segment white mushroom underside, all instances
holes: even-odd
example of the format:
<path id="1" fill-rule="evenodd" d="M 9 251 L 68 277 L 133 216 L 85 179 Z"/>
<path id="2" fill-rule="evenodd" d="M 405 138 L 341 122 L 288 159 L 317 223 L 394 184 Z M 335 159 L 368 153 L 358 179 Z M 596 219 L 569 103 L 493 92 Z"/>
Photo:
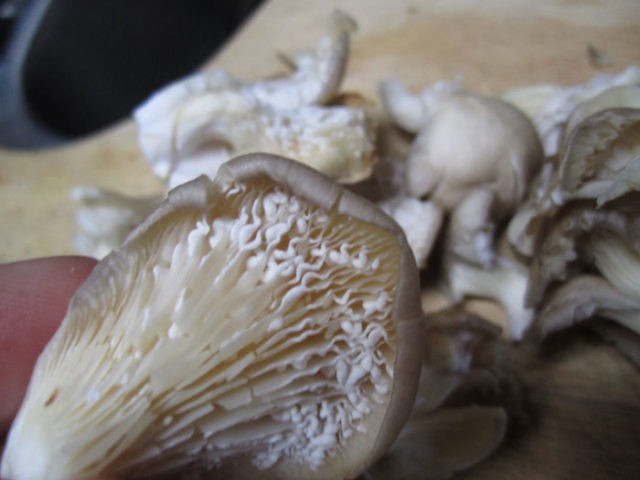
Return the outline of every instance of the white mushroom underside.
<path id="1" fill-rule="evenodd" d="M 42 427 L 34 442 L 74 472 L 89 475 L 101 472 L 142 476 L 197 461 L 211 468 L 232 457 L 248 455 L 255 468 L 266 469 L 283 460 L 316 468 L 342 449 L 355 432 L 366 433 L 368 417 L 390 398 L 394 358 L 393 295 L 398 273 L 398 247 L 391 233 L 339 214 L 329 214 L 263 181 L 258 188 L 245 191 L 246 185 L 231 185 L 211 212 L 173 215 L 180 227 L 163 230 L 162 222 L 144 234 L 153 240 L 134 247 L 124 269 L 116 270 L 108 292 L 90 306 L 71 312 L 75 325 L 84 324 L 82 331 L 67 328 L 65 344 L 54 344 L 55 359 L 41 366 L 37 391 L 42 398 L 28 398 L 23 415 Z"/>

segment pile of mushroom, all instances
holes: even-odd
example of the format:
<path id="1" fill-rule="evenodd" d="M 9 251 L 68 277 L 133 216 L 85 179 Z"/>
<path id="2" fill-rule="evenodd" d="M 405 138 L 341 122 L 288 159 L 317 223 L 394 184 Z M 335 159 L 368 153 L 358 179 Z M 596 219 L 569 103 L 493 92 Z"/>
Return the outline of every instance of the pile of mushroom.
<path id="1" fill-rule="evenodd" d="M 220 164 L 232 157 L 245 153 L 261 151 L 282 155 L 308 165 L 340 182 L 351 183 L 368 177 L 374 164 L 375 133 L 372 119 L 365 109 L 344 105 L 331 105 L 342 82 L 349 55 L 350 35 L 356 28 L 355 22 L 343 12 L 336 11 L 330 19 L 327 30 L 314 52 L 300 54 L 293 60 L 295 71 L 288 77 L 252 82 L 241 81 L 221 70 L 199 73 L 166 87 L 155 94 L 133 113 L 139 128 L 140 146 L 156 174 L 172 187 L 192 179 L 195 172 L 213 177 Z"/>
<path id="2" fill-rule="evenodd" d="M 397 82 L 382 83 L 381 92 L 386 111 L 399 127 L 416 134 L 406 160 L 406 190 L 416 201 L 420 198 L 442 208 L 447 224 L 440 256 L 444 290 L 453 302 L 476 297 L 492 299 L 500 303 L 507 317 L 507 332 L 512 339 L 522 340 L 529 330 L 531 335 L 548 333 L 598 315 L 615 320 L 637 332 L 639 324 L 637 282 L 639 267 L 638 247 L 639 129 L 640 85 L 625 85 L 638 79 L 636 67 L 617 75 L 599 78 L 564 91 L 565 102 L 551 101 L 537 111 L 543 113 L 556 104 L 554 120 L 562 128 L 555 135 L 563 139 L 557 154 L 545 156 L 537 139 L 535 117 L 531 119 L 504 102 L 464 92 L 459 85 L 441 82 L 414 96 Z M 422 241 L 433 246 L 433 230 Z M 524 93 L 506 95 L 524 99 Z"/>
<path id="3" fill-rule="evenodd" d="M 244 82 L 223 71 L 197 73 L 156 93 L 135 111 L 141 151 L 168 191 L 167 197 L 132 198 L 96 187 L 79 187 L 72 194 L 83 206 L 78 212 L 80 252 L 105 257 L 73 298 L 64 322 L 38 361 L 24 402 L 12 427 L 0 467 L 0 475 L 10 480 L 116 477 L 130 478 L 209 474 L 227 478 L 445 478 L 491 455 L 502 442 L 510 425 L 523 415 L 516 344 L 505 339 L 541 341 L 547 334 L 585 320 L 607 318 L 618 325 L 597 321 L 594 326 L 640 364 L 640 239 L 640 70 L 635 68 L 570 88 L 548 86 L 510 91 L 500 99 L 468 92 L 456 83 L 439 83 L 413 95 L 399 81 L 382 82 L 379 93 L 387 119 L 412 136 L 406 157 L 389 162 L 378 143 L 380 125 L 367 107 L 337 103 L 355 22 L 337 11 L 314 52 L 297 55 L 290 77 Z M 419 269 L 439 274 L 434 284 L 448 295 L 448 308 L 427 314 L 422 312 Z M 506 331 L 466 310 L 463 300 L 472 297 L 492 298 L 502 306 L 508 321 Z M 390 168 L 390 188 L 370 192 L 374 169 Z M 76 364 L 83 364 L 90 375 L 74 375 Z"/>

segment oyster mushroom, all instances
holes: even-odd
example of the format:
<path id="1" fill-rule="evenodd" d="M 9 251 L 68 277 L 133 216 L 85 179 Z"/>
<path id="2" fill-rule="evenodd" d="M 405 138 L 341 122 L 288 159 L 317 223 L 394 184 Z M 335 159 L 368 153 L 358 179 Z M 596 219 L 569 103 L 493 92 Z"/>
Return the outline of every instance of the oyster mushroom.
<path id="1" fill-rule="evenodd" d="M 445 289 L 450 297 L 456 302 L 460 302 L 468 298 L 480 298 L 493 300 L 503 308 L 505 314 L 507 326 L 506 333 L 511 340 L 522 340 L 534 319 L 535 311 L 526 301 L 529 287 L 530 277 L 527 266 L 514 259 L 500 255 L 496 259 L 495 265 L 489 268 L 470 263 L 448 254 L 443 263 Z"/>
<path id="2" fill-rule="evenodd" d="M 192 179 L 194 174 L 206 174 L 213 177 L 220 165 L 235 155 L 254 152 L 265 152 L 294 158 L 343 183 L 353 183 L 369 176 L 374 165 L 375 131 L 373 119 L 365 109 L 346 106 L 301 105 L 291 109 L 282 109 L 258 101 L 243 90 L 214 91 L 197 89 L 204 84 L 198 78 L 190 78 L 178 84 L 184 93 L 175 106 L 166 101 L 173 96 L 172 92 L 160 91 L 136 112 L 140 135 L 140 145 L 155 173 L 171 187 Z"/>
<path id="3" fill-rule="evenodd" d="M 578 104 L 569 117 L 564 128 L 564 134 L 565 136 L 572 132 L 577 125 L 592 115 L 604 110 L 615 108 L 640 108 L 640 85 L 621 85 L 612 87 L 593 97 Z"/>
<path id="4" fill-rule="evenodd" d="M 355 22 L 344 13 L 337 11 L 330 18 L 327 31 L 314 52 L 301 54 L 295 60 L 296 71 L 289 77 L 249 82 L 239 80 L 220 70 L 199 73 L 170 85 L 157 92 L 133 113 L 139 128 L 140 146 L 155 173 L 172 187 L 203 173 L 213 177 L 222 162 L 240 154 L 260 151 L 289 157 L 309 165 L 339 181 L 349 183 L 361 180 L 370 174 L 374 163 L 375 130 L 372 119 L 365 109 L 350 106 L 328 105 L 338 92 L 348 60 L 351 31 L 355 30 Z"/>
<path id="5" fill-rule="evenodd" d="M 601 111 L 589 117 L 579 124 L 570 132 L 566 145 L 561 153 L 562 157 L 558 167 L 557 183 L 550 194 L 554 202 L 565 202 L 569 198 L 594 198 L 599 206 L 633 189 L 634 184 L 639 179 L 631 177 L 632 181 L 625 190 L 618 188 L 613 195 L 610 190 L 611 182 L 622 177 L 629 179 L 631 171 L 636 170 L 640 155 L 640 109 L 628 108 L 617 108 Z"/>
<path id="6" fill-rule="evenodd" d="M 167 199 L 127 239 L 123 245 L 103 260 L 75 295 L 63 323 L 37 362 L 26 397 L 10 432 L 0 471 L 7 480 L 90 478 L 100 475 L 133 478 L 212 469 L 223 478 L 352 478 L 381 456 L 397 435 L 413 404 L 424 345 L 424 328 L 416 266 L 400 228 L 375 206 L 297 162 L 257 153 L 227 162 L 213 181 L 204 176 L 171 191 Z"/>
<path id="7" fill-rule="evenodd" d="M 213 178 L 218 168 L 230 158 L 247 153 L 262 152 L 280 155 L 300 161 L 343 183 L 357 182 L 369 176 L 376 162 L 375 147 L 375 123 L 365 103 L 335 102 L 348 60 L 351 33 L 355 30 L 355 22 L 346 14 L 336 11 L 331 17 L 325 34 L 314 51 L 296 56 L 294 74 L 281 78 L 247 82 L 235 78 L 223 70 L 201 72 L 178 81 L 158 91 L 135 110 L 134 117 L 138 125 L 140 147 L 153 172 L 169 189 L 204 174 Z M 118 246 L 128 232 L 125 227 L 131 224 L 131 210 L 136 212 L 135 219 L 150 214 L 151 208 L 141 213 L 139 199 L 126 197 L 114 192 L 89 187 L 75 191 L 74 198 L 80 205 L 80 231 L 75 243 L 81 253 L 97 256 Z M 118 202 L 110 201 L 119 196 Z"/>
<path id="8" fill-rule="evenodd" d="M 578 123 L 566 136 L 558 157 L 543 170 L 545 177 L 511 221 L 506 233 L 510 241 L 529 261 L 529 280 L 526 297 L 526 306 L 534 310 L 537 317 L 530 333 L 538 338 L 586 320 L 609 319 L 629 329 L 628 334 L 640 333 L 640 317 L 638 287 L 640 278 L 640 176 L 640 109 L 622 107 L 598 111 Z M 615 342 L 620 345 L 627 345 L 635 342 Z"/>
<path id="9" fill-rule="evenodd" d="M 449 248 L 457 255 L 467 260 L 487 266 L 493 262 L 493 233 L 497 224 L 511 214 L 525 197 L 530 182 L 540 165 L 542 158 L 542 148 L 534 127 L 525 115 L 510 104 L 496 99 L 465 92 L 455 85 L 439 84 L 414 96 L 397 82 L 384 82 L 381 86 L 381 95 L 385 109 L 398 125 L 417 134 L 407 158 L 406 181 L 408 191 L 412 196 L 429 198 L 450 214 L 451 233 L 448 239 Z"/>
<path id="10" fill-rule="evenodd" d="M 631 66 L 618 73 L 598 75 L 584 83 L 570 86 L 548 85 L 540 85 L 520 87 L 509 90 L 502 95 L 503 99 L 515 105 L 527 114 L 532 120 L 543 143 L 546 156 L 551 157 L 558 153 L 564 134 L 566 123 L 576 108 L 581 104 L 589 101 L 612 87 L 640 85 L 640 66 Z"/>
<path id="11" fill-rule="evenodd" d="M 539 186 L 532 190 L 533 195 L 520 207 L 510 222 L 507 231 L 507 235 L 512 245 L 521 253 L 529 256 L 533 255 L 534 244 L 543 224 L 553 217 L 560 208 L 569 203 L 578 200 L 594 201 L 593 209 L 600 208 L 607 203 L 637 190 L 640 185 L 640 109 L 626 108 L 616 108 L 602 111 L 590 116 L 576 126 L 568 136 L 557 159 L 546 164 L 542 171 L 543 180 L 538 179 Z M 615 209 L 625 208 L 619 205 Z"/>
<path id="12" fill-rule="evenodd" d="M 596 316 L 614 320 L 640 335 L 640 294 L 637 289 L 640 282 L 640 250 L 633 249 L 621 236 L 606 228 L 597 228 L 577 238 L 565 238 L 561 241 L 545 242 L 546 249 L 540 251 L 532 264 L 530 287 L 527 297 L 528 305 L 536 307 L 537 315 L 535 332 L 540 336 L 545 336 L 549 333 L 589 319 Z M 546 251 L 553 253 L 549 258 L 545 258 Z"/>
<path id="13" fill-rule="evenodd" d="M 535 252 L 529 263 L 530 283 L 527 294 L 527 304 L 531 306 L 539 305 L 548 289 L 555 282 L 565 281 L 578 267 L 577 262 L 596 264 L 602 260 L 607 265 L 611 264 L 605 259 L 610 258 L 610 250 L 616 250 L 621 258 L 627 258 L 630 263 L 626 266 L 633 265 L 632 252 L 625 256 L 622 252 L 627 244 L 637 255 L 640 250 L 640 210 L 634 214 L 625 211 L 626 198 L 597 209 L 588 201 L 573 202 L 545 222 L 539 233 Z M 609 240 L 603 243 L 601 239 L 594 245 L 594 240 L 604 234 Z M 585 259 L 590 242 L 593 246 L 590 253 L 591 260 Z M 611 275 L 617 272 L 624 273 L 624 269 L 618 270 L 614 268 Z"/>

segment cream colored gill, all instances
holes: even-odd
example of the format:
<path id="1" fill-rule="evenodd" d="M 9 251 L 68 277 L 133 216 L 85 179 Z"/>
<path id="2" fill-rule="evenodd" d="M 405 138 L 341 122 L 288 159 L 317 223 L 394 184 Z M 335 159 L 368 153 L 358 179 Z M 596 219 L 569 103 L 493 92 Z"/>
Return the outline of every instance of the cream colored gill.
<path id="1" fill-rule="evenodd" d="M 127 245 L 128 253 L 116 259 L 106 288 L 90 301 L 72 311 L 39 363 L 25 404 L 8 445 L 19 445 L 21 452 L 8 453 L 2 474 L 12 479 L 15 463 L 22 463 L 19 478 L 36 478 L 40 473 L 51 479 L 86 478 L 106 472 L 127 477 L 170 471 L 198 461 L 210 468 L 241 456 L 260 471 L 283 461 L 313 470 L 335 456 L 345 455 L 345 445 L 356 433 L 376 435 L 390 397 L 395 357 L 395 333 L 392 301 L 398 281 L 400 248 L 392 232 L 342 214 L 325 212 L 270 182 L 256 180 L 228 185 L 208 212 L 179 209 L 157 222 Z"/>

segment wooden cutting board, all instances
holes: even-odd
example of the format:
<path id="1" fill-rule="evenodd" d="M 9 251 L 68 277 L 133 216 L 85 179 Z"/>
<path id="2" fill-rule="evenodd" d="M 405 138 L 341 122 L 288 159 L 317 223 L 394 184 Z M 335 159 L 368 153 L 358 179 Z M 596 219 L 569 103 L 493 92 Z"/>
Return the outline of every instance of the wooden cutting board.
<path id="1" fill-rule="evenodd" d="M 378 81 L 394 77 L 416 89 L 437 81 L 461 78 L 466 88 L 494 95 L 512 87 L 531 84 L 552 83 L 567 85 L 583 82 L 596 74 L 617 72 L 632 64 L 640 65 L 640 0 L 482 0 L 331 0 L 327 1 L 273 0 L 266 2 L 220 53 L 207 63 L 206 68 L 222 67 L 241 79 L 258 79 L 284 71 L 275 56 L 314 46 L 323 31 L 326 19 L 337 6 L 354 17 L 359 25 L 343 90 L 356 91 L 375 98 Z M 528 424 L 513 436 L 498 454 L 460 477 L 472 479 L 591 479 L 640 478 L 640 455 L 635 455 L 640 443 L 640 375 L 612 349 L 590 334 L 574 333 L 551 343 L 538 354 L 526 373 L 531 416 Z M 135 126 L 127 120 L 93 136 L 53 149 L 36 152 L 0 151 L 0 262 L 40 256 L 73 253 L 74 206 L 68 197 L 69 188 L 80 185 L 99 185 L 130 194 L 146 194 L 162 190 L 138 151 Z M 595 66 L 587 53 L 593 47 L 606 56 L 607 66 Z"/>

